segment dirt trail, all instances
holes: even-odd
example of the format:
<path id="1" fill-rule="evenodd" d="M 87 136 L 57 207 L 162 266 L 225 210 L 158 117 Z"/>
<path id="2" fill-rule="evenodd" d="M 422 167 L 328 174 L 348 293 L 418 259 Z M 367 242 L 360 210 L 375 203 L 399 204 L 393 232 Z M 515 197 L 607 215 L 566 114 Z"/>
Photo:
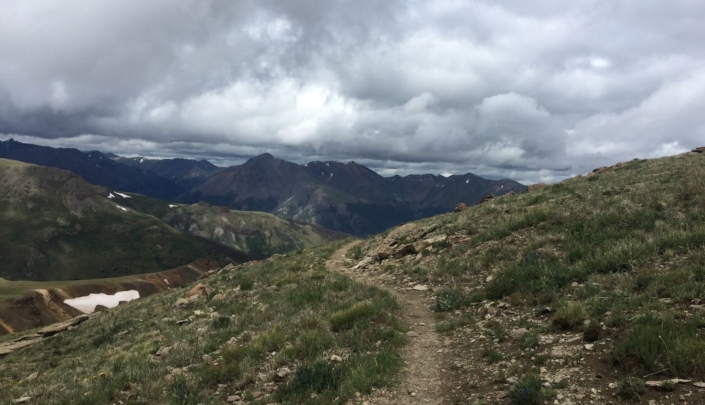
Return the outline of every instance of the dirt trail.
<path id="1" fill-rule="evenodd" d="M 359 242 L 354 242 L 339 249 L 326 263 L 328 270 L 342 273 L 359 282 L 375 286 L 391 293 L 397 300 L 401 307 L 400 317 L 409 330 L 419 335 L 406 337 L 408 342 L 402 353 L 405 363 L 400 380 L 400 385 L 389 391 L 378 390 L 363 403 L 384 405 L 399 404 L 440 404 L 444 403 L 443 393 L 448 391 L 442 388 L 441 369 L 443 362 L 443 345 L 439 336 L 435 331 L 435 322 L 427 305 L 424 301 L 424 293 L 411 290 L 395 289 L 384 285 L 363 270 L 350 270 L 344 265 L 345 255 L 348 250 Z"/>

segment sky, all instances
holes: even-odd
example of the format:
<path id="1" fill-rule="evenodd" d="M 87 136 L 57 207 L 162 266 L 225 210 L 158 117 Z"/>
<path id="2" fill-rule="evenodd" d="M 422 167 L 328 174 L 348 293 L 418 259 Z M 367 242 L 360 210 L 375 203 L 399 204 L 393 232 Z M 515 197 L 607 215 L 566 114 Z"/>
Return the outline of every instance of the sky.
<path id="1" fill-rule="evenodd" d="M 526 183 L 553 182 L 621 161 L 680 153 L 705 144 L 705 2 L 697 0 L 580 0 L 576 1 L 444 0 L 66 0 L 0 1 L 0 138 L 133 156 L 206 158 L 220 165 L 236 164 L 264 152 L 299 163 L 317 160 L 358 161 L 385 175 L 416 173 L 472 173 L 491 178 L 507 177 Z"/>

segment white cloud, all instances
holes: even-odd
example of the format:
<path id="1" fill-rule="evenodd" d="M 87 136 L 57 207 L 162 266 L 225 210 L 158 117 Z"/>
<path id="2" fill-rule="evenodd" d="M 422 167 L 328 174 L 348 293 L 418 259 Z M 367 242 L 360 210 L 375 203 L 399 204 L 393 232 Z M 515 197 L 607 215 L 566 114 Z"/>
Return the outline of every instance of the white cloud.
<path id="1" fill-rule="evenodd" d="M 17 134 L 38 143 L 95 148 L 127 154 L 212 158 L 221 162 L 237 162 L 246 156 L 266 151 L 301 163 L 313 158 L 363 161 L 380 170 L 404 173 L 414 170 L 457 173 L 473 170 L 489 176 L 508 176 L 531 181 L 556 179 L 634 156 L 657 156 L 698 146 L 705 138 L 702 121 L 705 56 L 705 3 L 675 0 L 665 9 L 659 1 L 621 2 L 594 1 L 522 3 L 509 0 L 459 1 L 455 0 L 330 2 L 322 0 L 262 1 L 131 0 L 92 2 L 86 0 L 15 2 L 0 0 L 0 133 Z"/>

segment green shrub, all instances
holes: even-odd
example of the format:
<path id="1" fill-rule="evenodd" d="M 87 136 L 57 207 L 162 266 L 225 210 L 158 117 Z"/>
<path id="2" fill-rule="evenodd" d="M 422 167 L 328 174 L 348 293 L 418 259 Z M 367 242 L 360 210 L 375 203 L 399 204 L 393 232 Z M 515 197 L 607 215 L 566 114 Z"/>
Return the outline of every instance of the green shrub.
<path id="1" fill-rule="evenodd" d="M 568 330 L 573 329 L 583 324 L 583 322 L 586 316 L 583 307 L 580 303 L 572 303 L 558 310 L 557 310 L 552 319 L 552 324 L 556 327 L 562 330 Z"/>
<path id="2" fill-rule="evenodd" d="M 512 405 L 539 405 L 542 399 L 542 395 L 541 391 L 542 385 L 541 379 L 537 376 L 532 374 L 522 376 L 522 377 L 518 383 L 511 387 L 509 394 L 510 401 Z"/>
<path id="3" fill-rule="evenodd" d="M 641 401 L 641 397 L 645 391 L 645 383 L 641 379 L 634 377 L 627 377 L 620 382 L 617 393 L 618 396 L 624 399 L 631 400 L 637 402 Z"/>

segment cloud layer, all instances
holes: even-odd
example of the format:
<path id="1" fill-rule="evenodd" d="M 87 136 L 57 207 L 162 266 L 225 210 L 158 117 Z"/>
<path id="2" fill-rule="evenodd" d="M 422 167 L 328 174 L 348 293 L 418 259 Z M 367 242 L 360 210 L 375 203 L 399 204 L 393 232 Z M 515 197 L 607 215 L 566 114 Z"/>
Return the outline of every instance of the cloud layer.
<path id="1" fill-rule="evenodd" d="M 48 1 L 18 2 L 0 0 L 0 134 L 52 146 L 69 146 L 138 155 L 207 158 L 226 164 L 266 151 L 290 160 L 356 160 L 387 174 L 415 172 L 472 172 L 493 177 L 511 177 L 528 182 L 555 180 L 620 160 L 677 153 L 705 143 L 705 3 L 681 0 L 664 3 L 656 0 L 567 2 L 555 0 L 530 3 L 506 0 L 469 1 L 275 0 L 164 0 Z"/>

